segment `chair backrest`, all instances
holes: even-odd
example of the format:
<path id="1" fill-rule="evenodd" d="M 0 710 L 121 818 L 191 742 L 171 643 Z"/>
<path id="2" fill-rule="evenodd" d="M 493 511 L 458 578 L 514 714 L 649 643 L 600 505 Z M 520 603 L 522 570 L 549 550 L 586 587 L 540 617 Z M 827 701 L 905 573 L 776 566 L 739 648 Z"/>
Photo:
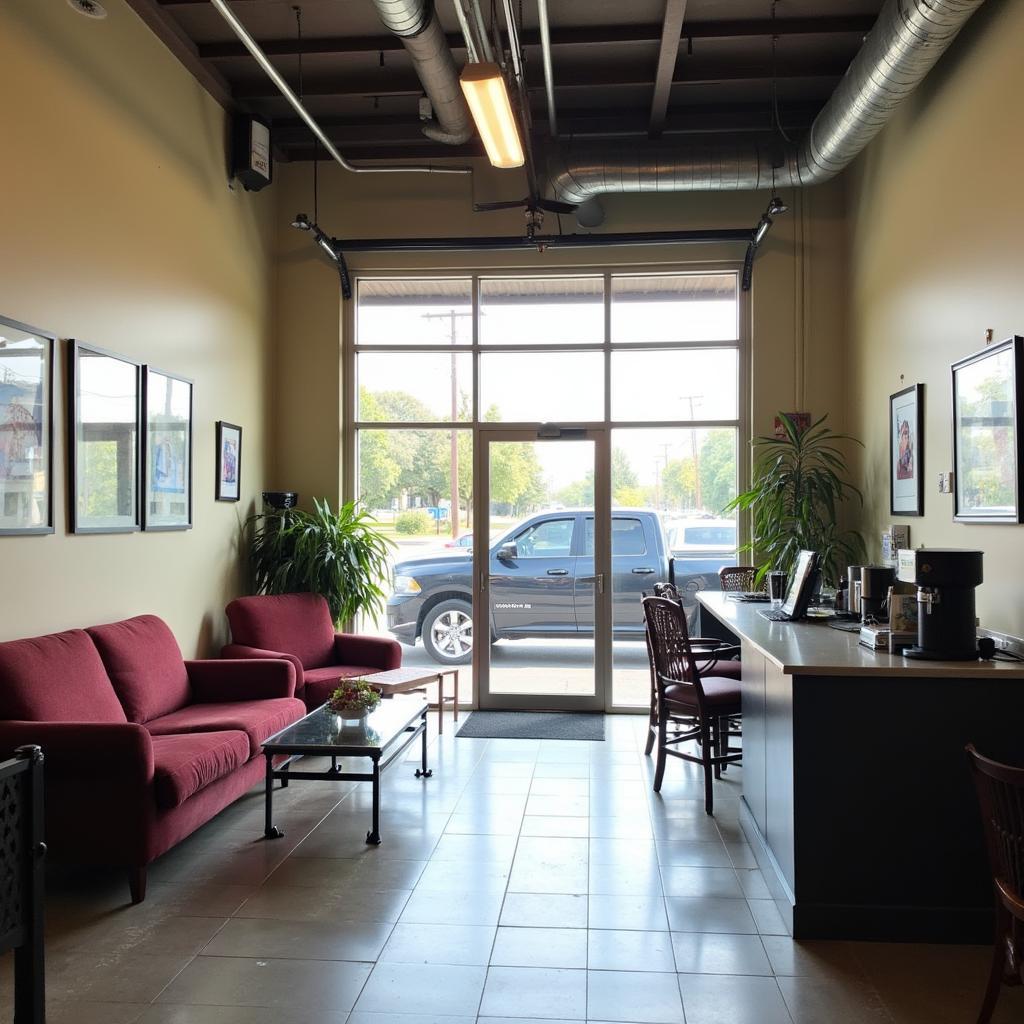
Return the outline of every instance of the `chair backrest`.
<path id="1" fill-rule="evenodd" d="M 684 611 L 680 603 L 668 597 L 654 596 L 643 598 L 642 602 L 647 626 L 647 638 L 656 674 L 661 682 L 674 682 L 699 686 L 699 674 L 689 639 Z"/>
<path id="2" fill-rule="evenodd" d="M 967 751 L 981 809 L 984 831 L 995 881 L 1008 906 L 1019 918 L 1024 912 L 1024 769 L 999 763 L 980 755 L 973 745 L 967 745 Z"/>
<path id="3" fill-rule="evenodd" d="M 335 631 L 327 601 L 319 594 L 297 593 L 282 595 L 264 595 L 238 598 L 227 606 L 226 613 L 231 629 L 233 643 L 294 655 L 301 661 L 304 669 L 314 669 L 333 664 Z"/>
<path id="4" fill-rule="evenodd" d="M 719 571 L 719 577 L 722 591 L 730 591 L 734 592 L 751 591 L 755 589 L 756 566 L 735 565 L 722 567 Z"/>

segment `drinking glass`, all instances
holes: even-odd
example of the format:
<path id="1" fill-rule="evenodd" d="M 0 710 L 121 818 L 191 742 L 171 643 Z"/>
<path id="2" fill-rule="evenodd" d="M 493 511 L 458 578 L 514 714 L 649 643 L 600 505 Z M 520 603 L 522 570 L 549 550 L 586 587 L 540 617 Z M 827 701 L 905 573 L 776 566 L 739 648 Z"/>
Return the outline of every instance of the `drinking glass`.
<path id="1" fill-rule="evenodd" d="M 787 578 L 787 573 L 780 570 L 773 570 L 768 573 L 768 591 L 772 609 L 778 609 L 782 606 L 786 588 Z"/>

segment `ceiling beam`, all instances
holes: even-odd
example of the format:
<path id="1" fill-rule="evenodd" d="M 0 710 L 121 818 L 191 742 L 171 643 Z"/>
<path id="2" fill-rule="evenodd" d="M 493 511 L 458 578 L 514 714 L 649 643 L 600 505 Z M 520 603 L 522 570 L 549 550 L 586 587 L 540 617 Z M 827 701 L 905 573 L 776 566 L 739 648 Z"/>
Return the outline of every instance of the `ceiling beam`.
<path id="1" fill-rule="evenodd" d="M 686 9 L 687 0 L 666 0 L 652 99 L 649 121 L 649 138 L 660 138 L 665 121 Z"/>
<path id="2" fill-rule="evenodd" d="M 691 58 L 675 69 L 670 84 L 672 88 L 728 82 L 756 82 L 775 78 L 780 81 L 819 78 L 839 78 L 845 71 L 849 62 L 841 60 L 828 60 L 780 62 L 776 68 L 765 62 L 749 65 L 739 65 L 731 61 L 701 61 Z M 387 73 L 381 76 L 370 75 L 324 78 L 304 83 L 304 96 L 311 97 L 357 96 L 365 97 L 419 96 L 422 92 L 422 85 L 413 73 L 393 74 Z M 570 80 L 560 79 L 555 86 L 556 92 L 590 89 L 637 87 L 650 88 L 653 84 L 649 73 L 643 69 L 607 71 L 595 69 L 584 74 L 579 72 Z M 279 95 L 269 80 L 258 79 L 233 84 L 234 97 L 249 99 L 268 99 Z M 542 81 L 529 85 L 529 92 L 543 91 Z"/>
<path id="3" fill-rule="evenodd" d="M 847 17 L 780 18 L 774 24 L 768 19 L 688 22 L 682 34 L 687 41 L 777 36 L 783 37 L 812 34 L 864 36 L 874 23 L 874 16 L 851 16 Z M 594 47 L 629 44 L 657 44 L 661 39 L 662 25 L 595 26 L 551 28 L 551 42 L 554 47 Z M 398 52 L 404 50 L 401 41 L 392 35 L 304 38 L 301 53 L 343 56 L 347 54 Z M 231 41 L 199 43 L 198 55 L 205 60 L 236 58 L 251 58 L 241 42 Z M 268 56 L 296 56 L 301 50 L 296 38 L 264 40 L 260 46 Z M 524 47 L 540 47 L 539 31 L 529 28 L 520 34 Z M 451 34 L 447 36 L 449 46 L 460 51 L 466 47 L 460 34 Z M 158 0 L 165 7 L 194 0 Z"/>

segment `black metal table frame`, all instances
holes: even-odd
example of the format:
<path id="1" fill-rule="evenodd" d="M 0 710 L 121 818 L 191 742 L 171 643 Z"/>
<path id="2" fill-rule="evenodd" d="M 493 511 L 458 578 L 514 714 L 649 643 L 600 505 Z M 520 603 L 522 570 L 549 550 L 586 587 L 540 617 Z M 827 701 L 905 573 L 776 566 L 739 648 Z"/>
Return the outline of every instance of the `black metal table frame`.
<path id="1" fill-rule="evenodd" d="M 284 837 L 284 832 L 273 824 L 273 783 L 276 778 L 282 781 L 282 788 L 287 788 L 290 779 L 321 781 L 371 781 L 373 786 L 372 829 L 366 834 L 366 843 L 380 846 L 379 818 L 380 806 L 380 773 L 403 754 L 418 736 L 422 737 L 421 766 L 415 773 L 416 778 L 430 778 L 434 772 L 427 767 L 427 714 L 430 706 L 425 703 L 404 729 L 382 748 L 371 748 L 335 744 L 303 745 L 302 751 L 288 751 L 290 744 L 276 745 L 272 736 L 267 742 L 275 749 L 264 748 L 266 763 L 265 835 L 267 839 Z M 331 756 L 332 767 L 321 772 L 291 770 L 291 764 L 305 756 Z M 343 772 L 338 758 L 367 757 L 373 761 L 372 773 Z M 404 735 L 404 740 L 382 761 L 383 754 Z M 275 768 L 274 757 L 283 754 L 287 756 Z"/>

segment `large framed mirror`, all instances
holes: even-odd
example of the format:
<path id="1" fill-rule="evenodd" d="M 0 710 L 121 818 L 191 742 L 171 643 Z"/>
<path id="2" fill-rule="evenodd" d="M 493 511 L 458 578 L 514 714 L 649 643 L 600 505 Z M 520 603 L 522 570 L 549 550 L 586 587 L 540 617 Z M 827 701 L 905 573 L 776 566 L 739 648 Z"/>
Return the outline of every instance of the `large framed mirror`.
<path id="1" fill-rule="evenodd" d="M 111 533 L 140 530 L 140 471 L 141 365 L 133 360 L 72 339 L 69 343 L 69 386 L 70 404 L 69 429 L 70 522 L 73 533 Z"/>
<path id="2" fill-rule="evenodd" d="M 48 534 L 53 532 L 52 468 L 52 404 L 54 335 L 17 321 L 0 316 L 0 535 Z"/>

